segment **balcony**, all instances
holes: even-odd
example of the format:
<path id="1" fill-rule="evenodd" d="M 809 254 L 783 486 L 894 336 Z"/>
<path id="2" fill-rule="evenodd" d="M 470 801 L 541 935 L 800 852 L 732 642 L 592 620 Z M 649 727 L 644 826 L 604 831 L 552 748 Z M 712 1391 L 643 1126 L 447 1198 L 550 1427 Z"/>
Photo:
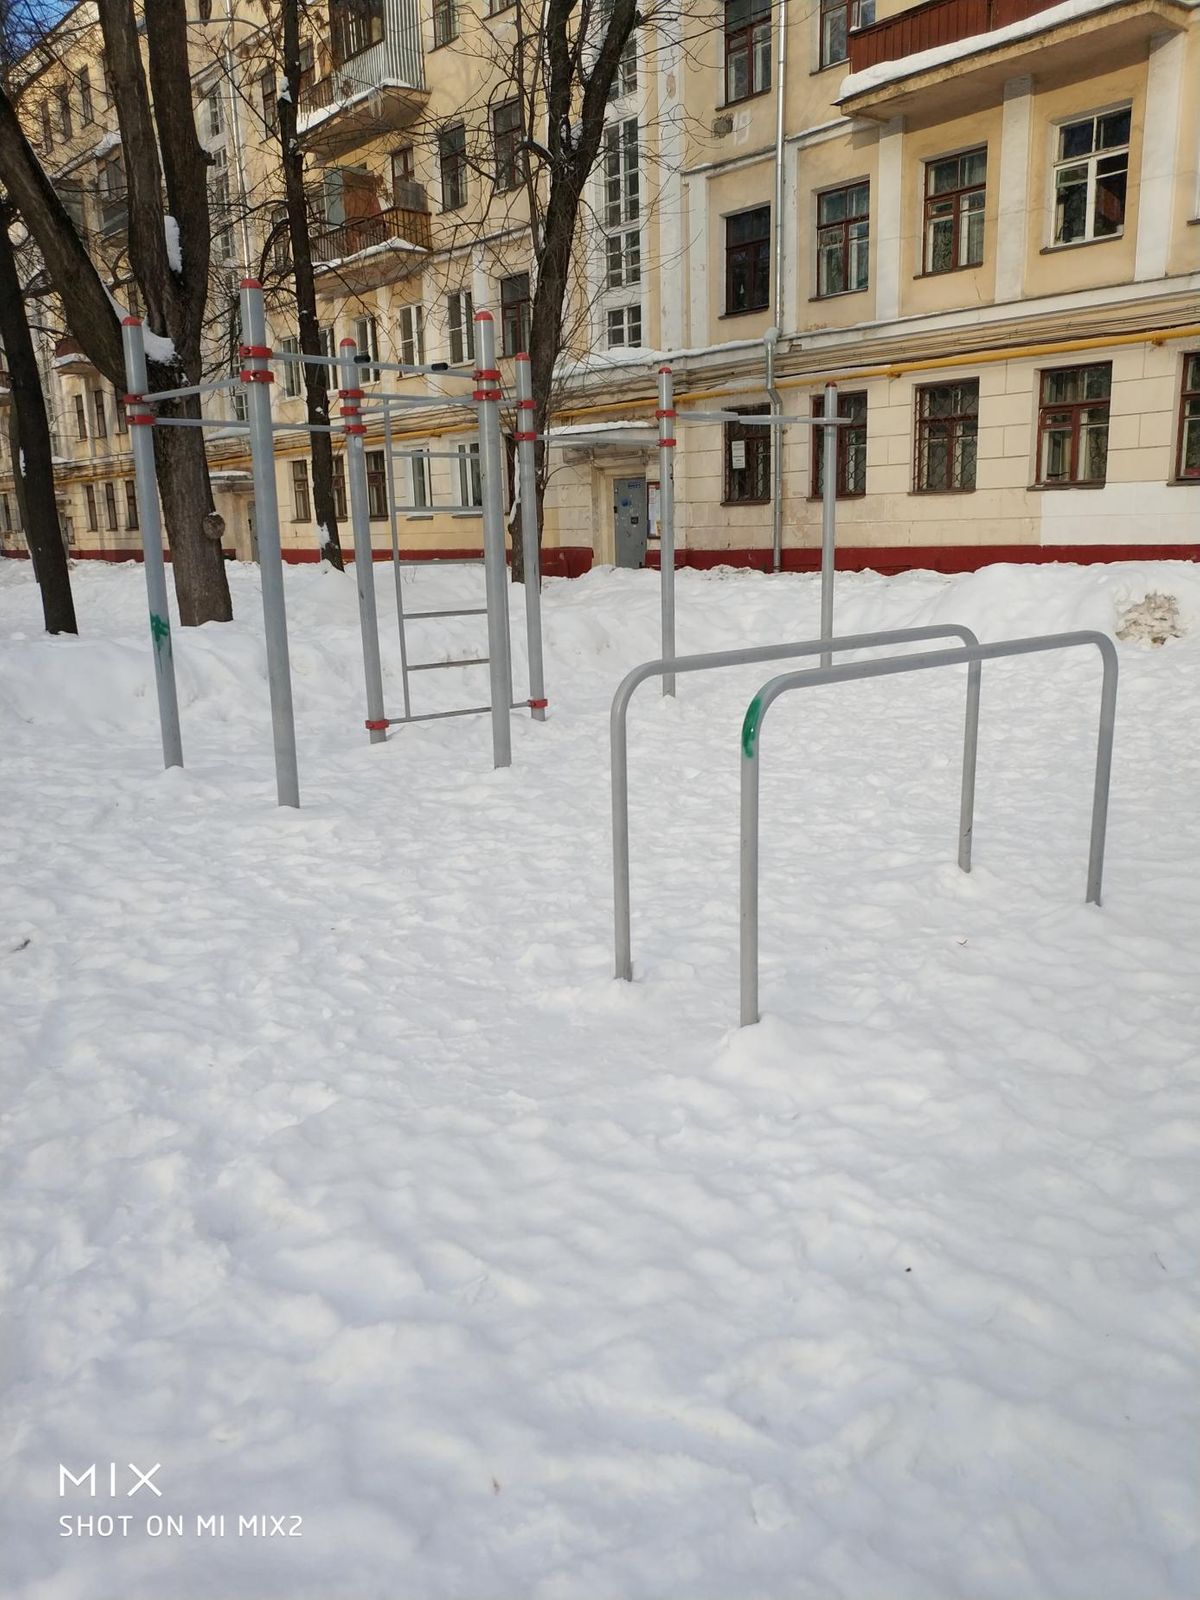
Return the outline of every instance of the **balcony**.
<path id="1" fill-rule="evenodd" d="M 336 275 L 337 289 L 358 292 L 396 281 L 411 272 L 418 258 L 433 247 L 430 210 L 398 206 L 314 231 L 312 243 L 313 258 L 318 276 Z M 415 193 L 404 198 L 418 198 Z"/>
<path id="2" fill-rule="evenodd" d="M 1000 101 L 1005 80 L 1034 71 L 1047 72 L 1084 67 L 1079 38 L 1086 35 L 1086 69 L 1092 74 L 1137 58 L 1153 35 L 1186 29 L 1190 15 L 1187 0 L 1095 0 L 1082 12 L 1073 1 L 1049 5 L 1046 0 L 928 0 L 849 34 L 850 76 L 844 80 L 837 103 L 845 113 L 886 120 L 905 113 L 927 113 L 932 100 L 939 120 Z"/>
<path id="3" fill-rule="evenodd" d="M 90 380 L 98 375 L 90 357 L 84 353 L 81 345 L 72 337 L 68 335 L 59 339 L 55 345 L 53 364 L 54 369 L 62 374 Z"/>
<path id="4" fill-rule="evenodd" d="M 332 65 L 325 76 L 302 86 L 298 107 L 298 131 L 304 146 L 320 159 L 337 158 L 371 141 L 407 129 L 421 113 L 429 97 L 423 81 L 423 63 L 418 8 L 408 0 L 331 0 L 329 11 L 330 34 L 318 44 L 317 56 Z"/>

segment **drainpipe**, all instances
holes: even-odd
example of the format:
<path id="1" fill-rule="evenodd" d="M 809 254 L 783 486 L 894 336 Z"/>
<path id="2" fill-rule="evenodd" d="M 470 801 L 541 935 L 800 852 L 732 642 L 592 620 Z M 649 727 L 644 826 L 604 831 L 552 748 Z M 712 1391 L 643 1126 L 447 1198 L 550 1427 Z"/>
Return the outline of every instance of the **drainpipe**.
<path id="1" fill-rule="evenodd" d="M 767 390 L 773 414 L 782 414 L 782 400 L 775 386 L 775 365 L 776 347 L 783 321 L 784 252 L 784 148 L 787 41 L 787 0 L 778 0 L 778 59 L 776 89 L 776 129 L 774 167 L 774 254 L 773 287 L 775 324 L 764 336 Z M 772 565 L 775 572 L 781 571 L 783 547 L 783 428 L 771 427 L 772 501 Z"/>
<path id="2" fill-rule="evenodd" d="M 239 83 L 234 80 L 238 69 L 232 38 L 235 19 L 234 0 L 226 0 L 226 23 L 224 47 L 224 64 L 229 95 L 230 119 L 235 164 L 237 171 L 236 182 L 240 216 L 239 229 L 244 273 L 254 275 L 257 264 L 252 260 L 246 185 L 245 151 L 242 133 L 241 98 Z"/>

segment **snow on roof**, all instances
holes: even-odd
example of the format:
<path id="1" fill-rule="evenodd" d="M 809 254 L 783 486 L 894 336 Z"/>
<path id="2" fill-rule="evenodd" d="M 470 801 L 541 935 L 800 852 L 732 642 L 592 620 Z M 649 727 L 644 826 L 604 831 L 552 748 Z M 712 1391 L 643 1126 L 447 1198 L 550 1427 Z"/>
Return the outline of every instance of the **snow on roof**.
<path id="1" fill-rule="evenodd" d="M 376 83 L 364 86 L 354 94 L 336 99 L 327 105 L 308 113 L 300 110 L 297 120 L 299 133 L 308 133 L 332 117 L 362 102 L 386 89 L 398 89 L 411 92 L 420 92 L 415 85 L 395 78 L 385 78 Z"/>
<path id="2" fill-rule="evenodd" d="M 982 50 L 987 50 L 1028 37 L 1060 24 L 1099 13 L 1123 4 L 1126 0 L 1063 0 L 1063 2 L 1015 23 L 891 60 L 878 63 L 858 73 L 849 74 L 842 82 L 837 98 L 838 103 L 883 84 L 946 64 Z M 1177 5 L 1196 6 L 1200 0 L 1173 0 Z"/>
<path id="3" fill-rule="evenodd" d="M 389 239 L 342 257 L 338 257 L 326 262 L 314 263 L 314 272 L 318 274 L 331 271 L 344 266 L 394 251 L 405 251 L 420 254 L 428 253 L 424 246 L 402 239 Z"/>

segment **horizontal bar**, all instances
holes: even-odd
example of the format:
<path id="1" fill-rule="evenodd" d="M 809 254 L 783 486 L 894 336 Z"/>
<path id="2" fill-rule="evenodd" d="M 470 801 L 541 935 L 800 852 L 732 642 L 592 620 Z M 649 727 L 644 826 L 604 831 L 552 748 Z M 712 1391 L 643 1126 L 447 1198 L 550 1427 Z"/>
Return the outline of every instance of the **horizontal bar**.
<path id="1" fill-rule="evenodd" d="M 394 457 L 403 457 L 417 459 L 429 459 L 466 460 L 472 459 L 470 452 L 465 449 L 461 452 L 455 451 L 447 451 L 408 449 L 393 449 L 392 453 Z"/>
<path id="2" fill-rule="evenodd" d="M 821 416 L 777 415 L 753 415 L 732 411 L 690 411 L 678 410 L 677 422 L 735 422 L 749 426 L 781 427 L 794 425 L 814 427 L 846 427 L 861 426 L 860 420 L 839 417 L 827 419 Z"/>
<path id="3" fill-rule="evenodd" d="M 436 409 L 447 406 L 475 410 L 478 403 L 470 396 L 432 396 L 428 395 L 410 396 L 389 392 L 375 394 L 369 397 L 374 405 L 381 405 L 385 402 L 391 406 L 398 406 L 405 409 L 419 408 Z M 375 381 L 367 378 L 368 382 Z"/>
<path id="4" fill-rule="evenodd" d="M 272 422 L 272 433 L 300 432 L 309 433 L 330 433 L 340 437 L 344 431 L 344 424 L 314 424 L 306 422 Z"/>
<path id="5" fill-rule="evenodd" d="M 250 433 L 249 423 L 210 418 L 154 417 L 154 427 L 201 427 L 219 428 L 229 431 Z"/>
<path id="6" fill-rule="evenodd" d="M 462 716 L 491 713 L 491 705 L 465 708 L 429 713 L 411 714 L 405 717 L 387 719 L 389 726 L 398 726 L 407 723 L 450 718 Z M 527 701 L 511 702 L 510 710 L 525 710 L 529 706 Z"/>
<path id="7" fill-rule="evenodd" d="M 407 671 L 412 672 L 431 670 L 439 670 L 456 667 L 463 667 L 488 664 L 489 658 L 463 658 L 429 663 L 409 664 Z"/>
<path id="8" fill-rule="evenodd" d="M 447 515 L 453 517 L 466 517 L 477 518 L 482 515 L 482 506 L 470 507 L 435 505 L 431 506 L 397 505 L 392 508 L 398 514 L 408 516 L 432 517 L 436 515 Z"/>
<path id="9" fill-rule="evenodd" d="M 241 379 L 237 377 L 204 384 L 186 386 L 171 390 L 153 391 L 139 397 L 144 403 L 155 404 L 163 401 L 202 395 L 208 393 L 230 390 L 241 385 Z"/>
<path id="10" fill-rule="evenodd" d="M 480 608 L 461 608 L 441 610 L 417 611 L 405 612 L 405 621 L 445 617 L 487 615 L 487 607 Z"/>
<path id="11" fill-rule="evenodd" d="M 363 352 L 357 352 L 354 358 L 355 365 L 361 368 L 391 371 L 412 375 L 430 375 L 453 378 L 462 381 L 474 381 L 473 367 L 463 370 L 452 368 L 447 364 L 405 365 L 376 360 Z M 340 363 L 341 357 L 313 356 L 273 349 L 270 360 L 292 364 L 321 366 L 335 369 Z"/>
<path id="12" fill-rule="evenodd" d="M 659 439 L 648 423 L 645 433 L 624 433 L 618 430 L 610 430 L 595 434 L 574 436 L 564 435 L 538 435 L 539 439 L 549 447 L 572 448 L 591 448 L 597 446 L 613 445 L 632 446 L 649 449 L 658 447 Z"/>

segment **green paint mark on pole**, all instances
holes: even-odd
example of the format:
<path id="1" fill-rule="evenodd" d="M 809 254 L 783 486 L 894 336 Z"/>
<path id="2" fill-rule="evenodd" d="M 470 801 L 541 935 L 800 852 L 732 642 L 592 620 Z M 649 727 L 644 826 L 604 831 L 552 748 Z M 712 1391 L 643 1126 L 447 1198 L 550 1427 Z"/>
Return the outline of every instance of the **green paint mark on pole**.
<path id="1" fill-rule="evenodd" d="M 164 645 L 170 641 L 170 626 L 168 621 L 155 613 L 151 613 L 150 620 L 152 639 L 156 650 L 161 650 Z"/>
<path id="2" fill-rule="evenodd" d="M 753 759 L 755 754 L 755 746 L 758 734 L 762 708 L 761 696 L 756 695 L 749 705 L 744 719 L 741 738 L 743 753 L 747 759 Z"/>

